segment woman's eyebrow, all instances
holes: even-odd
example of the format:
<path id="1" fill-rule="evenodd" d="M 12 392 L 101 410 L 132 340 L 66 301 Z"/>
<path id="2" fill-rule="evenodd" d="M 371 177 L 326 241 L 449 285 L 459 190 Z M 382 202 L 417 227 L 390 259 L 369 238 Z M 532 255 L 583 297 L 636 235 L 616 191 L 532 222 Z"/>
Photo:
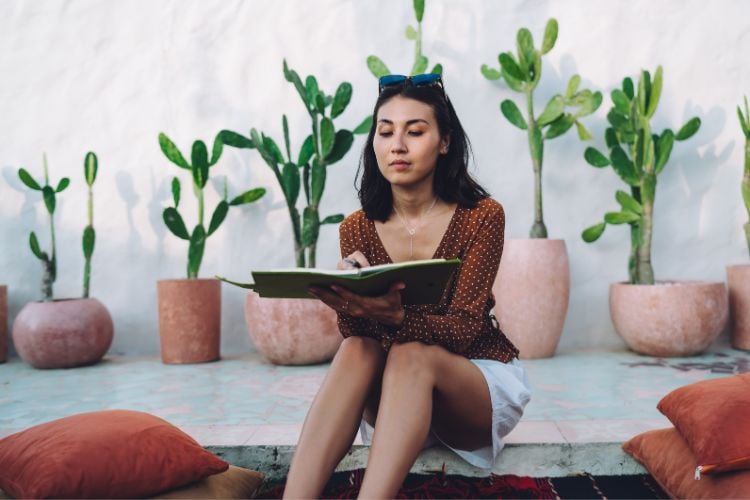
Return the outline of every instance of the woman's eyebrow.
<path id="1" fill-rule="evenodd" d="M 407 125 L 410 125 L 416 123 L 424 123 L 429 125 L 429 123 L 426 119 L 416 118 L 418 119 L 413 119 L 405 121 Z M 391 120 L 383 118 L 378 120 L 378 123 L 391 124 L 395 123 Z"/>

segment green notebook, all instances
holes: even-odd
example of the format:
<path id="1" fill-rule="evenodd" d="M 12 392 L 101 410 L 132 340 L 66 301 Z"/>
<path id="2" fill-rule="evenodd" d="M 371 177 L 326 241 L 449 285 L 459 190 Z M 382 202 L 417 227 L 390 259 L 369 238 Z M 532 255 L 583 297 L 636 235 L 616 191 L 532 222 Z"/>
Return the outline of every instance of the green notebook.
<path id="1" fill-rule="evenodd" d="M 251 272 L 254 283 L 239 283 L 216 276 L 221 280 L 234 285 L 253 290 L 262 297 L 273 298 L 316 298 L 308 293 L 308 288 L 313 285 L 326 286 L 337 284 L 361 295 L 376 296 L 385 294 L 393 282 L 402 281 L 407 287 L 401 292 L 403 304 L 431 304 L 439 302 L 451 276 L 460 263 L 460 259 L 430 259 L 379 265 L 355 270 L 332 270 L 301 268 L 276 269 Z"/>

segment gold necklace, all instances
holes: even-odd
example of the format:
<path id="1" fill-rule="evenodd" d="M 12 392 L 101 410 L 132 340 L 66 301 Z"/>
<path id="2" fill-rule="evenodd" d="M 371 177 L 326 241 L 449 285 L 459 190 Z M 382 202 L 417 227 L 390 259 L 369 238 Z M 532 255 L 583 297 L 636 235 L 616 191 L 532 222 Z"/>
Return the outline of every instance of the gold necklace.
<path id="1" fill-rule="evenodd" d="M 420 215 L 418 219 L 416 224 L 410 227 L 404 217 L 400 213 L 397 209 L 394 203 L 393 207 L 394 211 L 401 221 L 410 236 L 410 254 L 409 256 L 410 260 L 413 259 L 413 240 L 417 230 L 421 226 L 421 222 L 424 218 L 432 209 L 435 205 L 437 201 L 438 197 L 436 196 L 432 203 L 426 211 Z"/>

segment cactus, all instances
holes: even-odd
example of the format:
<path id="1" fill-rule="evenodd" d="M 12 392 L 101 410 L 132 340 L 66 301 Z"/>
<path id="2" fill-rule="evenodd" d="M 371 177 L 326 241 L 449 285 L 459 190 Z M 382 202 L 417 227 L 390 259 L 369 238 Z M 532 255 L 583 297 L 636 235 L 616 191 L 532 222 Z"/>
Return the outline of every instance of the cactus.
<path id="1" fill-rule="evenodd" d="M 198 222 L 190 234 L 187 229 L 183 218 L 178 210 L 181 196 L 181 185 L 178 178 L 174 177 L 171 184 L 174 206 L 165 208 L 163 212 L 163 219 L 168 229 L 177 237 L 189 241 L 187 273 L 188 279 L 197 279 L 204 252 L 206 239 L 217 230 L 224 220 L 230 207 L 251 203 L 261 198 L 266 193 L 264 188 L 251 189 L 229 201 L 225 179 L 223 198 L 214 210 L 207 229 L 204 223 L 204 213 L 205 209 L 204 190 L 209 178 L 210 168 L 216 164 L 221 156 L 223 148 L 221 133 L 217 135 L 214 141 L 210 159 L 205 143 L 200 140 L 193 141 L 190 164 L 185 158 L 177 147 L 164 133 L 160 133 L 159 138 L 160 147 L 167 159 L 179 167 L 191 172 L 193 189 L 198 201 Z"/>
<path id="2" fill-rule="evenodd" d="M 230 130 L 221 131 L 222 140 L 226 145 L 238 148 L 256 149 L 274 174 L 283 192 L 293 227 L 296 267 L 316 267 L 316 247 L 321 225 L 336 224 L 343 220 L 343 214 L 330 215 L 320 220 L 319 207 L 325 186 L 328 167 L 342 159 L 352 146 L 354 134 L 364 134 L 370 131 L 367 119 L 353 131 L 342 129 L 336 131 L 333 120 L 343 113 L 351 100 L 352 86 L 347 82 L 341 83 L 333 96 L 327 95 L 320 89 L 316 77 L 309 75 L 303 84 L 298 74 L 283 61 L 284 78 L 294 85 L 311 119 L 313 132 L 303 141 L 296 163 L 292 157 L 287 118 L 283 115 L 282 124 L 286 157 L 273 139 L 253 128 L 248 138 Z M 306 204 L 301 215 L 296 207 L 301 189 L 304 193 Z"/>
<path id="3" fill-rule="evenodd" d="M 668 128 L 657 134 L 653 133 L 650 121 L 656 111 L 663 86 L 663 72 L 660 65 L 652 78 L 648 71 L 641 71 L 637 91 L 630 78 L 624 78 L 621 89 L 612 90 L 611 97 L 613 105 L 606 118 L 611 126 L 605 131 L 605 141 L 609 151 L 609 157 L 592 147 L 587 148 L 584 154 L 586 161 L 594 167 L 603 168 L 611 165 L 620 178 L 630 186 L 630 194 L 618 189 L 615 198 L 622 208 L 618 211 L 605 214 L 604 221 L 585 229 L 582 234 L 583 240 L 590 243 L 597 240 L 603 233 L 607 224 L 629 224 L 631 231 L 631 251 L 629 259 L 629 270 L 630 282 L 634 284 L 654 284 L 654 274 L 651 262 L 651 247 L 653 223 L 653 210 L 658 174 L 662 172 L 668 162 L 675 140 L 683 141 L 693 136 L 699 129 L 701 122 L 697 116 L 688 120 L 676 134 Z"/>
<path id="4" fill-rule="evenodd" d="M 82 244 L 85 262 L 84 267 L 83 290 L 83 298 L 89 298 L 91 266 L 91 259 L 93 254 L 95 243 L 95 231 L 93 225 L 93 192 L 92 188 L 97 176 L 98 168 L 98 160 L 95 152 L 88 152 L 85 157 L 84 162 L 84 175 L 85 181 L 88 187 L 88 195 L 87 214 L 88 224 L 83 231 Z"/>
<path id="5" fill-rule="evenodd" d="M 587 89 L 578 91 L 581 79 L 579 75 L 572 76 L 563 95 L 558 94 L 552 97 L 541 114 L 535 118 L 533 96 L 542 74 L 542 56 L 550 52 L 554 46 L 558 35 L 558 22 L 553 18 L 547 22 L 541 49 L 535 48 L 531 32 L 526 28 L 521 28 L 517 34 L 517 55 L 510 52 L 500 53 L 498 57 L 500 69 L 493 68 L 482 64 L 481 73 L 489 80 L 504 79 L 510 88 L 525 95 L 527 115 L 523 115 L 514 101 L 507 99 L 500 104 L 501 112 L 509 122 L 527 133 L 535 180 L 534 186 L 535 200 L 534 223 L 530 232 L 531 238 L 546 238 L 548 233 L 543 218 L 542 187 L 542 172 L 544 145 L 545 140 L 555 138 L 564 134 L 575 124 L 580 140 L 590 140 L 591 136 L 579 119 L 595 112 L 601 104 L 602 96 L 600 92 L 593 92 Z M 568 111 L 568 108 L 576 108 L 576 111 Z"/>
<path id="6" fill-rule="evenodd" d="M 741 128 L 745 137 L 745 149 L 744 172 L 741 188 L 742 195 L 749 219 L 750 217 L 750 110 L 748 107 L 748 101 L 745 95 L 744 102 L 744 116 L 742 109 L 738 105 L 737 110 Z M 750 221 L 744 224 L 744 228 L 749 252 L 750 250 Z"/>
<path id="7" fill-rule="evenodd" d="M 42 295 L 45 302 L 53 300 L 53 285 L 56 279 L 57 271 L 54 213 L 56 208 L 56 195 L 66 189 L 71 182 L 67 177 L 63 177 L 59 182 L 56 188 L 52 188 L 49 181 L 47 157 L 45 153 L 43 157 L 44 181 L 43 185 L 35 180 L 26 169 L 20 167 L 18 174 L 21 181 L 30 189 L 41 192 L 45 206 L 49 215 L 51 244 L 51 255 L 41 249 L 35 232 L 30 232 L 29 243 L 32 253 L 42 262 L 44 271 L 42 286 Z"/>
<path id="8" fill-rule="evenodd" d="M 412 75 L 424 73 L 427 69 L 429 64 L 429 60 L 422 52 L 422 23 L 425 7 L 425 0 L 413 0 L 413 7 L 417 25 L 416 29 L 409 24 L 406 29 L 406 38 L 415 42 L 414 59 L 410 73 Z M 377 78 L 390 74 L 389 70 L 383 61 L 375 55 L 371 55 L 367 57 L 367 65 L 372 74 Z M 438 63 L 432 67 L 431 73 L 435 73 L 442 74 L 442 65 Z"/>

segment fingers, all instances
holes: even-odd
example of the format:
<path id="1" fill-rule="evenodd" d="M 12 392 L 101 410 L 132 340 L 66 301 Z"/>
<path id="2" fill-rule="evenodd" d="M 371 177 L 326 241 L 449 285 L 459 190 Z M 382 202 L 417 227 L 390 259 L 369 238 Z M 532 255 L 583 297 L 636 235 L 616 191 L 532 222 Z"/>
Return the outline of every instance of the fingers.
<path id="1" fill-rule="evenodd" d="M 343 259 L 337 263 L 337 269 L 344 270 L 361 268 L 365 267 L 369 267 L 369 262 L 361 251 L 356 251 Z"/>
<path id="2" fill-rule="evenodd" d="M 333 291 L 325 287 L 314 287 L 309 287 L 308 291 L 328 306 L 337 311 L 342 312 L 347 312 L 348 306 L 345 299 Z"/>
<path id="3" fill-rule="evenodd" d="M 365 267 L 369 267 L 370 265 L 369 261 L 367 259 L 364 254 L 360 251 L 355 251 L 355 252 L 348 256 L 347 258 L 352 259 L 359 263 L 359 267 L 363 268 Z"/>

